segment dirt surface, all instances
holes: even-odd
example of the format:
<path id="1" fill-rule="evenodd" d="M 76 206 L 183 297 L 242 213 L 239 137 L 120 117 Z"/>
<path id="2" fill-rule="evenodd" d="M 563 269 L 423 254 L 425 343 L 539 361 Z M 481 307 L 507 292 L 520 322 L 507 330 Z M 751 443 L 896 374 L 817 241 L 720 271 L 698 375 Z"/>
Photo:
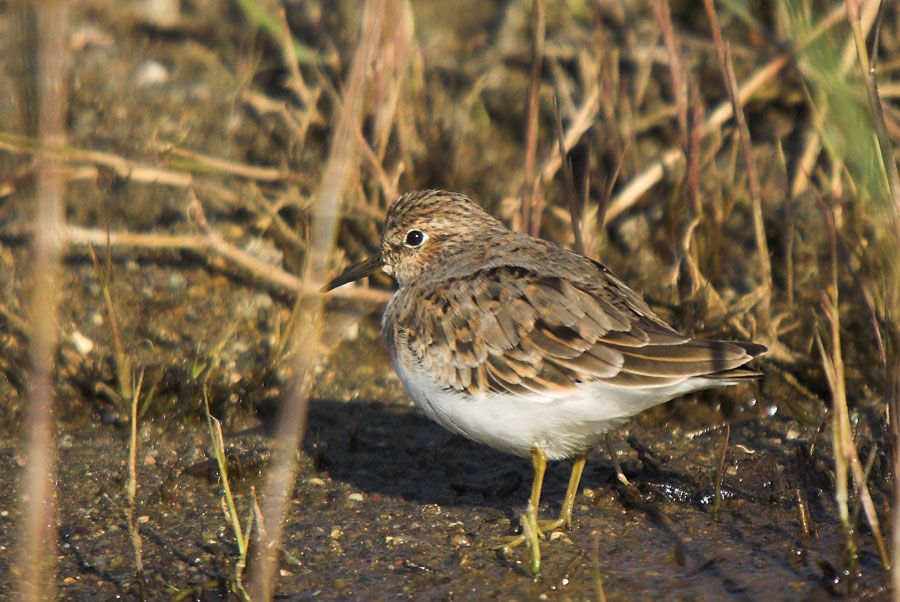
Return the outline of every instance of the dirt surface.
<path id="1" fill-rule="evenodd" d="M 834 516 L 830 467 L 819 457 L 805 458 L 801 450 L 815 433 L 769 408 L 745 407 L 732 427 L 718 523 L 713 518 L 714 483 L 722 439 L 721 429 L 695 435 L 708 421 L 685 421 L 683 413 L 697 415 L 688 402 L 652 412 L 630 428 L 617 431 L 613 440 L 622 453 L 623 470 L 643 496 L 635 501 L 617 481 L 606 453 L 591 453 L 571 530 L 544 544 L 544 574 L 537 583 L 529 576 L 527 552 L 521 548 L 506 556 L 491 547 L 513 532 L 530 485 L 529 463 L 450 435 L 411 407 L 375 339 L 365 336 L 338 349 L 323 381 L 340 384 L 339 396 L 319 390 L 312 403 L 309 428 L 287 525 L 279 590 L 286 598 L 356 599 L 534 599 L 542 595 L 575 600 L 595 597 L 595 575 L 601 575 L 608 599 L 741 600 L 826 599 L 841 590 L 841 532 Z M 152 598 L 170 597 L 193 586 L 193 595 L 212 600 L 226 595 L 226 578 L 237 553 L 223 508 L 217 470 L 209 455 L 209 432 L 194 419 L 155 418 L 142 427 L 139 448 L 139 504 L 148 590 Z M 127 436 L 123 430 L 90 419 L 77 424 L 68 421 L 60 428 L 60 594 L 72 600 L 134 596 L 134 572 L 123 514 Z M 233 422 L 228 437 L 232 484 L 244 513 L 269 456 L 268 424 L 243 416 Z M 7 488 L 0 499 L 5 528 L 1 572 L 9 576 L 16 491 Z M 567 462 L 550 467 L 542 513 L 556 513 L 565 485 Z M 877 597 L 881 587 L 877 556 L 862 552 L 860 590 Z M 801 490 L 808 496 L 813 535 L 803 536 L 795 495 Z M 0 468 L 10 474 L 18 469 L 16 447 L 8 442 L 0 452 Z M 370 363 L 358 364 L 354 357 L 373 357 Z"/>
<path id="2" fill-rule="evenodd" d="M 828 230 L 814 198 L 837 192 L 827 168 L 793 210 L 783 199 L 787 176 L 774 149 L 783 142 L 793 167 L 811 120 L 803 99 L 784 91 L 800 85 L 797 72 L 789 71 L 748 108 L 762 179 L 776 290 L 772 310 L 776 346 L 759 383 L 682 399 L 647 412 L 611 437 L 632 490 L 619 483 L 607 449 L 591 451 L 571 528 L 543 542 L 544 575 L 532 579 L 524 546 L 506 555 L 493 547 L 515 531 L 531 485 L 529 463 L 454 436 L 427 420 L 408 399 L 378 338 L 381 302 L 329 297 L 307 429 L 285 529 L 278 599 L 598 599 L 599 582 L 608 600 L 815 600 L 841 596 L 886 600 L 890 594 L 869 529 L 859 515 L 852 575 L 837 510 L 828 389 L 814 341 L 821 292 L 830 285 Z M 197 204 L 217 236 L 263 262 L 297 273 L 301 267 L 313 194 L 327 154 L 335 109 L 362 22 L 357 2 L 285 2 L 292 31 L 321 58 L 301 71 L 319 95 L 311 108 L 289 93 L 278 45 L 251 26 L 235 2 L 184 1 L 175 23 L 160 21 L 149 1 L 122 8 L 103 2 L 78 2 L 71 14 L 66 221 L 95 233 L 197 234 Z M 204 398 L 223 424 L 232 488 L 241 517 L 251 516 L 253 496 L 262 488 L 282 396 L 294 369 L 281 344 L 292 323 L 292 296 L 287 287 L 202 250 L 111 246 L 109 293 L 133 374 L 143 374 L 136 513 L 142 538 L 146 598 L 222 600 L 234 597 L 232 580 L 238 556 L 205 416 Z M 361 158 L 348 189 L 339 243 L 342 260 L 362 257 L 373 248 L 389 193 L 426 186 L 465 191 L 515 226 L 523 160 L 522 145 L 530 64 L 529 3 L 443 2 L 412 2 L 415 30 L 400 102 L 392 105 L 389 56 L 401 60 L 402 40 L 374 67 L 364 132 L 382 172 Z M 126 513 L 128 413 L 122 397 L 111 320 L 102 285 L 106 250 L 98 245 L 99 273 L 84 245 L 74 245 L 63 263 L 57 368 L 58 594 L 64 600 L 139 598 Z M 751 297 L 759 279 L 745 176 L 737 169 L 737 136 L 729 130 L 704 143 L 702 192 L 710 203 L 695 244 L 698 266 L 721 295 L 720 305 L 684 294 L 678 248 L 688 206 L 685 177 L 667 177 L 653 198 L 592 233 L 587 243 L 681 329 L 708 337 L 755 337 L 763 315 Z M 584 142 L 571 152 L 577 182 L 589 171 L 591 198 L 607 197 L 679 138 L 668 98 L 668 69 L 659 33 L 643 2 L 571 3 L 547 10 L 545 78 L 568 82 L 560 100 L 566 124 L 574 122 L 590 81 L 600 81 L 603 95 Z M 35 182 L 30 152 L 9 137 L 0 138 L 0 465 L 0 598 L 18 589 L 22 485 L 17 477 L 29 460 L 23 444 L 30 313 L 29 241 Z M 842 279 L 848 388 L 859 455 L 872 458 L 872 496 L 889 533 L 891 472 L 878 356 L 865 297 L 854 283 L 871 276 L 853 253 Z M 0 134 L 26 134 L 28 65 L 15 9 L 0 2 Z M 678 34 L 709 106 L 726 98 L 702 11 L 672 2 Z M 723 16 L 740 80 L 769 56 L 769 43 L 737 17 Z M 555 174 L 541 231 L 547 238 L 571 244 L 563 183 Z M 566 461 L 549 468 L 541 514 L 555 516 L 569 475 Z M 556 147 L 551 88 L 541 91 L 540 163 Z M 900 48 L 899 11 L 885 10 L 881 45 Z M 846 231 L 863 241 L 871 226 L 847 211 Z M 159 171 L 146 178 L 103 157 L 124 158 Z M 776 11 L 753 6 L 754 19 L 777 31 Z M 191 185 L 158 183 L 172 173 L 192 175 Z M 247 176 L 233 165 L 272 169 Z M 214 166 L 192 152 L 233 162 Z M 714 510 L 720 464 L 722 502 Z M 388 280 L 376 279 L 372 289 L 388 290 Z"/>

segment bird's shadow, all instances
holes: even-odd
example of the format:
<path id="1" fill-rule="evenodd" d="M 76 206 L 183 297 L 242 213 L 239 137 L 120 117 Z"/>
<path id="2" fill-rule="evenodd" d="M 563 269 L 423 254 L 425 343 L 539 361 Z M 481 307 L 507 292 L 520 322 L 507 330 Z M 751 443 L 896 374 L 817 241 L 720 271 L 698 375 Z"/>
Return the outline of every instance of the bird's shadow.
<path id="1" fill-rule="evenodd" d="M 500 452 L 450 433 L 421 414 L 414 407 L 370 401 L 341 402 L 327 399 L 315 399 L 311 402 L 304 451 L 312 457 L 317 469 L 327 472 L 333 479 L 345 482 L 366 493 L 397 497 L 423 504 L 433 503 L 446 506 L 470 506 L 489 507 L 508 513 L 512 508 L 524 505 L 531 485 L 531 469 L 529 460 Z M 570 463 L 551 463 L 544 484 L 545 498 L 556 506 L 564 491 Z M 589 469 L 584 477 L 586 481 L 593 480 Z"/>

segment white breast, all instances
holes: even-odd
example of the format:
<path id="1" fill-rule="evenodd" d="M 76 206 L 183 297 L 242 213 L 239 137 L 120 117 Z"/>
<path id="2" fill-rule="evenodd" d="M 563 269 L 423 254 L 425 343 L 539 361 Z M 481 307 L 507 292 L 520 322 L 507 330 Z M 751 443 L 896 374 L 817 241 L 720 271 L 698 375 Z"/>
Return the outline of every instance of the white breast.
<path id="1" fill-rule="evenodd" d="M 637 413 L 686 393 L 730 383 L 704 378 L 692 378 L 663 387 L 640 389 L 631 389 L 603 383 L 585 383 L 574 393 L 551 395 L 532 394 L 528 396 L 515 396 L 508 394 L 488 393 L 477 396 L 441 388 L 417 364 L 395 358 L 394 367 L 411 397 L 431 419 L 451 431 L 504 452 L 526 457 L 535 445 L 540 446 L 550 460 L 564 459 L 586 451 L 598 443 L 606 431 L 621 424 Z"/>

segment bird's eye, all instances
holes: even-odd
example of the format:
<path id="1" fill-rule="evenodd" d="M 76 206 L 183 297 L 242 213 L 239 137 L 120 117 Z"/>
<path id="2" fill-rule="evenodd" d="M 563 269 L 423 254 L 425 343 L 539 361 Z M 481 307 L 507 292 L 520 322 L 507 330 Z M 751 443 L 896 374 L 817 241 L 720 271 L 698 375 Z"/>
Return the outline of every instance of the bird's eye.
<path id="1" fill-rule="evenodd" d="M 427 235 L 423 231 L 414 229 L 409 231 L 406 236 L 405 240 L 405 244 L 407 247 L 414 248 L 421 246 L 425 241 L 427 239 Z"/>

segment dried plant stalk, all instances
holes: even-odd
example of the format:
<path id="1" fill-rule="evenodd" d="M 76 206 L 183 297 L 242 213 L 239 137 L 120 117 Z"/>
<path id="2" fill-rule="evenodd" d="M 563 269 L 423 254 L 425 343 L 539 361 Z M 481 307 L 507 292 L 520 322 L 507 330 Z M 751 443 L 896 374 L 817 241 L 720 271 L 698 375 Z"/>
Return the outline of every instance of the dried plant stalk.
<path id="1" fill-rule="evenodd" d="M 384 0 L 371 0 L 365 5 L 361 37 L 354 56 L 344 99 L 339 112 L 329 155 L 315 199 L 309 247 L 296 315 L 300 318 L 294 331 L 295 375 L 286 394 L 279 417 L 273 458 L 267 476 L 261 506 L 261 517 L 266 530 L 260 533 L 249 590 L 252 600 L 271 600 L 275 590 L 276 572 L 288 501 L 294 487 L 296 472 L 296 453 L 306 426 L 308 410 L 308 395 L 316 354 L 322 311 L 322 299 L 313 283 L 323 282 L 334 246 L 342 195 L 349 176 L 358 162 L 356 151 L 358 144 L 356 138 L 364 98 L 366 75 L 380 39 L 385 6 Z"/>
<path id="2" fill-rule="evenodd" d="M 754 230 L 759 266 L 762 270 L 763 280 L 763 297 L 761 317 L 763 321 L 763 329 L 769 339 L 773 333 L 769 333 L 772 284 L 772 270 L 763 221 L 762 196 L 757 169 L 753 158 L 750 134 L 739 93 L 729 48 L 724 43 L 713 0 L 704 0 L 704 4 L 710 23 L 713 39 L 732 109 L 738 128 L 740 146 L 747 172 L 749 190 L 751 199 Z"/>
<path id="3" fill-rule="evenodd" d="M 33 256 L 32 271 L 33 278 L 30 305 L 32 319 L 30 356 L 31 364 L 27 426 L 27 465 L 24 471 L 22 489 L 24 502 L 19 563 L 22 576 L 20 596 L 23 600 L 35 601 L 53 599 L 56 573 L 54 561 L 56 541 L 55 479 L 56 467 L 53 414 L 54 396 L 54 360 L 58 341 L 57 306 L 61 249 L 65 184 L 58 161 L 44 157 L 37 166 L 35 233 L 32 243 Z M 67 101 L 66 74 L 68 59 L 68 2 L 49 0 L 33 4 L 36 18 L 36 99 L 23 99 L 24 103 L 37 103 L 37 136 L 42 144 L 61 145 L 65 140 L 65 121 Z"/>
<path id="4" fill-rule="evenodd" d="M 826 216 L 831 238 L 831 270 L 832 280 L 830 291 L 822 293 L 822 309 L 829 326 L 831 352 L 826 351 L 821 335 L 817 334 L 816 341 L 822 360 L 824 370 L 832 396 L 833 404 L 832 427 L 836 474 L 836 494 L 840 519 L 845 532 L 849 571 L 853 574 L 857 558 L 854 529 L 849 513 L 848 472 L 852 475 L 853 483 L 862 505 L 877 550 L 884 570 L 890 570 L 891 562 L 883 537 L 877 512 L 867 484 L 867 474 L 860 460 L 852 435 L 846 391 L 845 372 L 841 344 L 839 304 L 839 289 L 837 251 L 837 232 L 833 216 L 829 211 Z"/>
<path id="5" fill-rule="evenodd" d="M 532 62 L 526 116 L 524 177 L 521 194 L 521 229 L 535 237 L 539 234 L 543 204 L 540 176 L 536 171 L 536 163 L 539 116 L 539 95 L 540 91 L 545 31 L 545 13 L 542 0 L 532 0 Z"/>

